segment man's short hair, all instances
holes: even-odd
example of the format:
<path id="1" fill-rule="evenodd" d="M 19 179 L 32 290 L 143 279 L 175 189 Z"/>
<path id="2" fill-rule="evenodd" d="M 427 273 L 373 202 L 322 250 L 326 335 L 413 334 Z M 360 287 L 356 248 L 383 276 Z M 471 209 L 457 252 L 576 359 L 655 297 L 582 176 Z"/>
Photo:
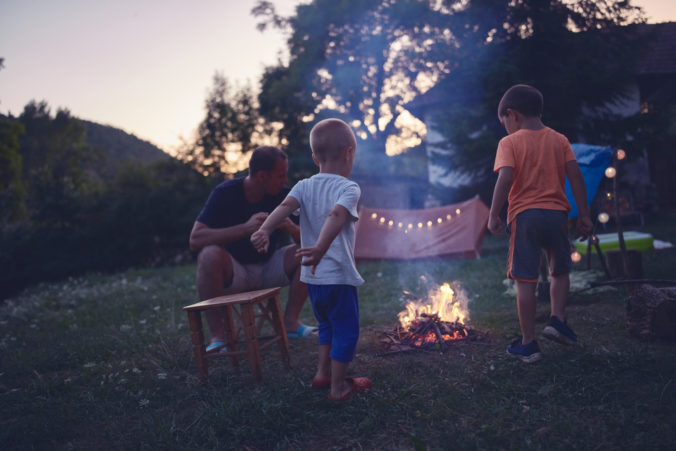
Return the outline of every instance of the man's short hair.
<path id="1" fill-rule="evenodd" d="M 518 84 L 509 88 L 504 94 L 498 106 L 498 113 L 499 117 L 503 117 L 507 115 L 507 109 L 511 109 L 516 111 L 527 117 L 541 117 L 543 110 L 543 96 L 539 90 L 529 85 L 522 84 Z"/>
<path id="2" fill-rule="evenodd" d="M 340 119 L 330 118 L 321 121 L 315 124 L 310 133 L 310 146 L 315 157 L 321 162 L 336 160 L 340 158 L 349 147 L 356 147 L 356 140 L 353 132 L 349 125 Z"/>
<path id="3" fill-rule="evenodd" d="M 279 160 L 287 160 L 288 158 L 285 152 L 278 148 L 273 146 L 259 146 L 252 153 L 249 163 L 249 174 L 253 175 L 261 171 L 265 171 L 268 172 L 274 169 Z"/>

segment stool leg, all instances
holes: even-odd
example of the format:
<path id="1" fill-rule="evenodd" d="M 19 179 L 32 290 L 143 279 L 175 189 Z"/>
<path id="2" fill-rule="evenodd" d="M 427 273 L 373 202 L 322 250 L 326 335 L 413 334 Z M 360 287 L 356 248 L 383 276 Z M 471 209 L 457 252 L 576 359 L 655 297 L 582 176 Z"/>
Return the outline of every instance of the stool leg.
<path id="1" fill-rule="evenodd" d="M 233 306 L 225 306 L 223 315 L 224 319 L 224 329 L 225 333 L 226 345 L 228 352 L 237 352 L 239 349 L 237 343 L 237 335 L 236 330 L 234 325 L 233 310 Z M 230 355 L 233 366 L 239 366 L 239 355 Z"/>
<path id="2" fill-rule="evenodd" d="M 248 356 L 251 367 L 257 381 L 260 382 L 262 379 L 262 371 L 261 356 L 256 329 L 255 318 L 253 307 L 253 304 L 248 303 L 241 305 L 241 315 L 246 337 L 246 342 Z"/>
<path id="3" fill-rule="evenodd" d="M 271 313 L 272 317 L 272 324 L 276 335 L 282 337 L 278 342 L 279 349 L 284 363 L 288 369 L 290 366 L 290 359 L 288 339 L 281 311 L 279 296 L 277 294 L 267 300 L 268 309 Z"/>
<path id="4" fill-rule="evenodd" d="M 206 357 L 204 338 L 202 327 L 201 312 L 199 311 L 187 311 L 189 325 L 191 333 L 191 337 L 196 365 L 202 380 L 206 381 L 208 374 L 208 363 Z"/>

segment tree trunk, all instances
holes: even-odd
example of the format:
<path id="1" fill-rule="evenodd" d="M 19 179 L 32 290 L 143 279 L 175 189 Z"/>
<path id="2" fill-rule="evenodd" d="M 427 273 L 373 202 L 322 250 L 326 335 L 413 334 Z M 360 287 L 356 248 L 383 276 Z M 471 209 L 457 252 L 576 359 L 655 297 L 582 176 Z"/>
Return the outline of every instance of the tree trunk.
<path id="1" fill-rule="evenodd" d="M 627 307 L 627 327 L 630 334 L 643 339 L 651 340 L 657 338 L 676 342 L 676 288 L 656 288 L 650 285 L 641 285 L 638 289 L 634 290 L 628 298 Z"/>

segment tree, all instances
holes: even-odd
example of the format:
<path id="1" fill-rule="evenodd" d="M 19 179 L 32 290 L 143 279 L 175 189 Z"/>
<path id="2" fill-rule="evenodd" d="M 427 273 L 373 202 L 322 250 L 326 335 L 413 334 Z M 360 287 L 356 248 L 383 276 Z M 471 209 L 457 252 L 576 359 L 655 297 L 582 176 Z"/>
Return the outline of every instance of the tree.
<path id="1" fill-rule="evenodd" d="M 52 118 L 47 102 L 37 102 L 27 104 L 18 119 L 25 129 L 25 133 L 20 136 L 20 151 L 23 161 L 23 180 L 27 190 L 26 204 L 30 219 L 36 223 L 60 224 L 65 227 L 76 221 L 82 207 L 88 202 L 92 202 L 101 188 L 96 171 L 104 157 L 102 153 L 84 144 L 85 126 L 66 110 L 60 108 Z"/>
<path id="2" fill-rule="evenodd" d="M 462 4 L 455 1 L 445 2 L 448 8 L 457 8 L 449 17 L 456 43 L 449 51 L 449 60 L 455 61 L 450 74 L 445 81 L 444 108 L 435 119 L 436 126 L 446 138 L 446 148 L 449 152 L 436 155 L 437 159 L 448 167 L 465 169 L 481 182 L 491 173 L 495 145 L 504 132 L 496 117 L 497 104 L 503 92 L 510 86 L 517 83 L 531 84 L 541 90 L 545 99 L 544 121 L 574 141 L 582 137 L 583 125 L 608 112 L 607 106 L 623 99 L 630 81 L 644 40 L 638 39 L 633 28 L 624 26 L 642 21 L 641 10 L 622 0 L 582 0 L 574 2 L 558 0 L 471 0 Z"/>
<path id="3" fill-rule="evenodd" d="M 194 142 L 186 145 L 180 153 L 179 158 L 204 174 L 234 173 L 242 169 L 249 153 L 257 146 L 263 144 L 274 144 L 265 140 L 271 126 L 266 124 L 259 115 L 255 96 L 249 86 L 241 88 L 234 92 L 228 81 L 223 75 L 216 73 L 213 78 L 213 85 L 205 101 L 206 116 L 198 126 Z"/>
<path id="4" fill-rule="evenodd" d="M 26 192 L 22 178 L 22 158 L 19 152 L 19 137 L 23 132 L 24 129 L 22 125 L 8 119 L 0 118 L 0 225 L 6 224 L 19 220 L 25 216 L 26 209 L 25 202 Z"/>
<path id="5" fill-rule="evenodd" d="M 438 2 L 418 0 L 358 1 L 315 0 L 309 4 L 298 5 L 295 16 L 285 19 L 279 17 L 270 2 L 259 1 L 253 13 L 268 20 L 260 28 L 269 24 L 291 30 L 288 42 L 290 63 L 268 68 L 263 77 L 260 98 L 261 112 L 268 120 L 282 122 L 281 134 L 290 142 L 290 153 L 299 154 L 306 152 L 308 124 L 327 116 L 340 117 L 352 125 L 365 147 L 381 155 L 399 153 L 404 145 L 396 142 L 396 136 L 408 138 L 409 146 L 420 142 L 422 132 L 420 125 L 405 110 L 404 105 L 431 85 L 447 68 L 446 61 L 435 59 L 434 47 L 440 42 L 450 43 L 450 33 L 444 32 L 443 13 L 432 6 Z"/>

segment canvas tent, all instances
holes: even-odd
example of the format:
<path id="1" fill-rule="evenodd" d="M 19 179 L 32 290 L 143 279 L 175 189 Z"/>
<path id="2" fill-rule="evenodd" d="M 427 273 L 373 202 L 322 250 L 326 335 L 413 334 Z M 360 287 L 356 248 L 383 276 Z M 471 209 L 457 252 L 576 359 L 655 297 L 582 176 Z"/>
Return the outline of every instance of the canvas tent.
<path id="1" fill-rule="evenodd" d="M 455 258 L 479 258 L 489 213 L 488 207 L 477 196 L 467 201 L 440 207 L 416 210 L 361 208 L 356 227 L 355 258 L 359 260 L 380 259 L 421 259 L 434 257 Z"/>
<path id="2" fill-rule="evenodd" d="M 598 189 L 604 177 L 604 171 L 608 167 L 613 152 L 611 146 L 602 146 L 574 143 L 571 147 L 575 155 L 584 179 L 587 195 L 587 204 L 590 205 L 596 196 Z M 578 211 L 570 185 L 567 178 L 565 188 L 566 196 L 571 206 L 571 210 L 569 213 L 569 218 L 576 218 L 578 215 Z"/>

